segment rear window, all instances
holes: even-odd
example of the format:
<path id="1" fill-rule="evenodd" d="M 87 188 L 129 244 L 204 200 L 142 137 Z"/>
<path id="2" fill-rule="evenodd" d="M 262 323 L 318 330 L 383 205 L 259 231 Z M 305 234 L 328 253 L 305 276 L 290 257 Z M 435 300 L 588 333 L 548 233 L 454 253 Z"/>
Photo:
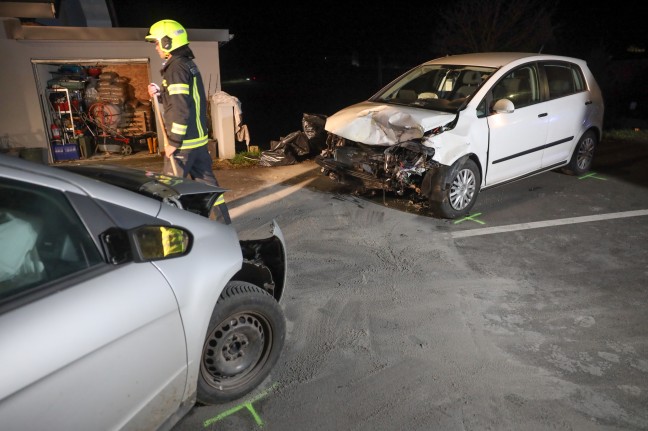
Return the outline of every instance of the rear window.
<path id="1" fill-rule="evenodd" d="M 554 99 L 580 92 L 585 90 L 584 78 L 582 72 L 578 66 L 568 63 L 546 63 L 543 65 L 547 81 L 549 93 L 549 99 Z"/>

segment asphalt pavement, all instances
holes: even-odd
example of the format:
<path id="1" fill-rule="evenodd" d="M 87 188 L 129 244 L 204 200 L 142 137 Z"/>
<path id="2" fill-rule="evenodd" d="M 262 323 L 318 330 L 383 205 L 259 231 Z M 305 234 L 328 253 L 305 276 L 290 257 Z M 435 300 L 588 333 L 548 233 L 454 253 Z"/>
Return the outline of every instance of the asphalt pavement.
<path id="1" fill-rule="evenodd" d="M 387 198 L 356 196 L 322 176 L 312 160 L 285 167 L 215 170 L 216 176 L 224 187 L 234 225 L 242 237 L 255 234 L 274 218 L 284 232 L 289 254 L 288 286 L 282 305 L 288 320 L 288 332 L 282 356 L 266 381 L 252 394 L 234 402 L 215 406 L 196 406 L 173 430 L 497 430 L 648 430 L 648 194 L 648 148 L 645 144 L 602 142 L 591 173 L 578 178 L 553 171 L 481 193 L 469 217 L 453 221 L 431 218 L 409 203 Z"/>

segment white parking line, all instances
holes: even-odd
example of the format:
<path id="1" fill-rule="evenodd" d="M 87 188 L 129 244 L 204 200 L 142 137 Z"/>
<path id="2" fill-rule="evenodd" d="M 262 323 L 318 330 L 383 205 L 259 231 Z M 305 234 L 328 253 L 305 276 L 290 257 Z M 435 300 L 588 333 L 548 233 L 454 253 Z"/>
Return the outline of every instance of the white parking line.
<path id="1" fill-rule="evenodd" d="M 451 233 L 452 238 L 463 238 L 484 235 L 517 231 L 555 226 L 580 223 L 614 219 L 641 216 L 648 216 L 648 210 L 636 210 L 633 211 L 576 217 L 562 219 L 525 223 L 503 226 L 457 231 Z"/>

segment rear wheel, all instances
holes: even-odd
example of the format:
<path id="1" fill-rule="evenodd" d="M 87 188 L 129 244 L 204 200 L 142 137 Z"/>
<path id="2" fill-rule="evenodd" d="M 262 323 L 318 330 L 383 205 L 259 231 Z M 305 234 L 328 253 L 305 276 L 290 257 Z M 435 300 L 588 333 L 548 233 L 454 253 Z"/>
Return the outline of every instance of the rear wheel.
<path id="1" fill-rule="evenodd" d="M 477 166 L 471 159 L 467 159 L 462 165 L 456 169 L 452 169 L 453 173 L 450 182 L 450 186 L 444 191 L 440 202 L 435 201 L 431 202 L 433 212 L 440 217 L 452 219 L 468 214 L 470 210 L 475 204 L 480 187 L 481 179 Z"/>
<path id="2" fill-rule="evenodd" d="M 222 403 L 236 399 L 250 392 L 266 378 L 279 358 L 285 340 L 285 319 L 279 304 L 269 293 L 250 283 L 238 281 L 229 283 L 223 291 L 212 315 L 202 352 L 197 397 L 199 402 L 206 404 Z"/>
<path id="3" fill-rule="evenodd" d="M 594 154 L 598 141 L 596 134 L 591 130 L 584 133 L 575 148 L 570 161 L 569 164 L 562 168 L 562 172 L 572 175 L 582 175 L 590 170 L 593 160 Z"/>

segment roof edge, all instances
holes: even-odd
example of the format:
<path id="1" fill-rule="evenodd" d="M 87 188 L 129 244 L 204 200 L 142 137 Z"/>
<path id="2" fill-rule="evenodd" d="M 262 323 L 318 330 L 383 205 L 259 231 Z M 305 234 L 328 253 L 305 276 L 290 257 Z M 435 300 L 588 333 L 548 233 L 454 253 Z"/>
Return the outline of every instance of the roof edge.
<path id="1" fill-rule="evenodd" d="M 125 28 L 103 27 L 80 27 L 46 26 L 23 25 L 12 20 L 5 20 L 4 24 L 7 38 L 17 40 L 49 41 L 62 40 L 85 41 L 143 41 L 148 32 L 148 28 Z M 190 42 L 208 41 L 219 42 L 229 42 L 232 37 L 227 29 L 187 29 L 188 36 Z"/>

